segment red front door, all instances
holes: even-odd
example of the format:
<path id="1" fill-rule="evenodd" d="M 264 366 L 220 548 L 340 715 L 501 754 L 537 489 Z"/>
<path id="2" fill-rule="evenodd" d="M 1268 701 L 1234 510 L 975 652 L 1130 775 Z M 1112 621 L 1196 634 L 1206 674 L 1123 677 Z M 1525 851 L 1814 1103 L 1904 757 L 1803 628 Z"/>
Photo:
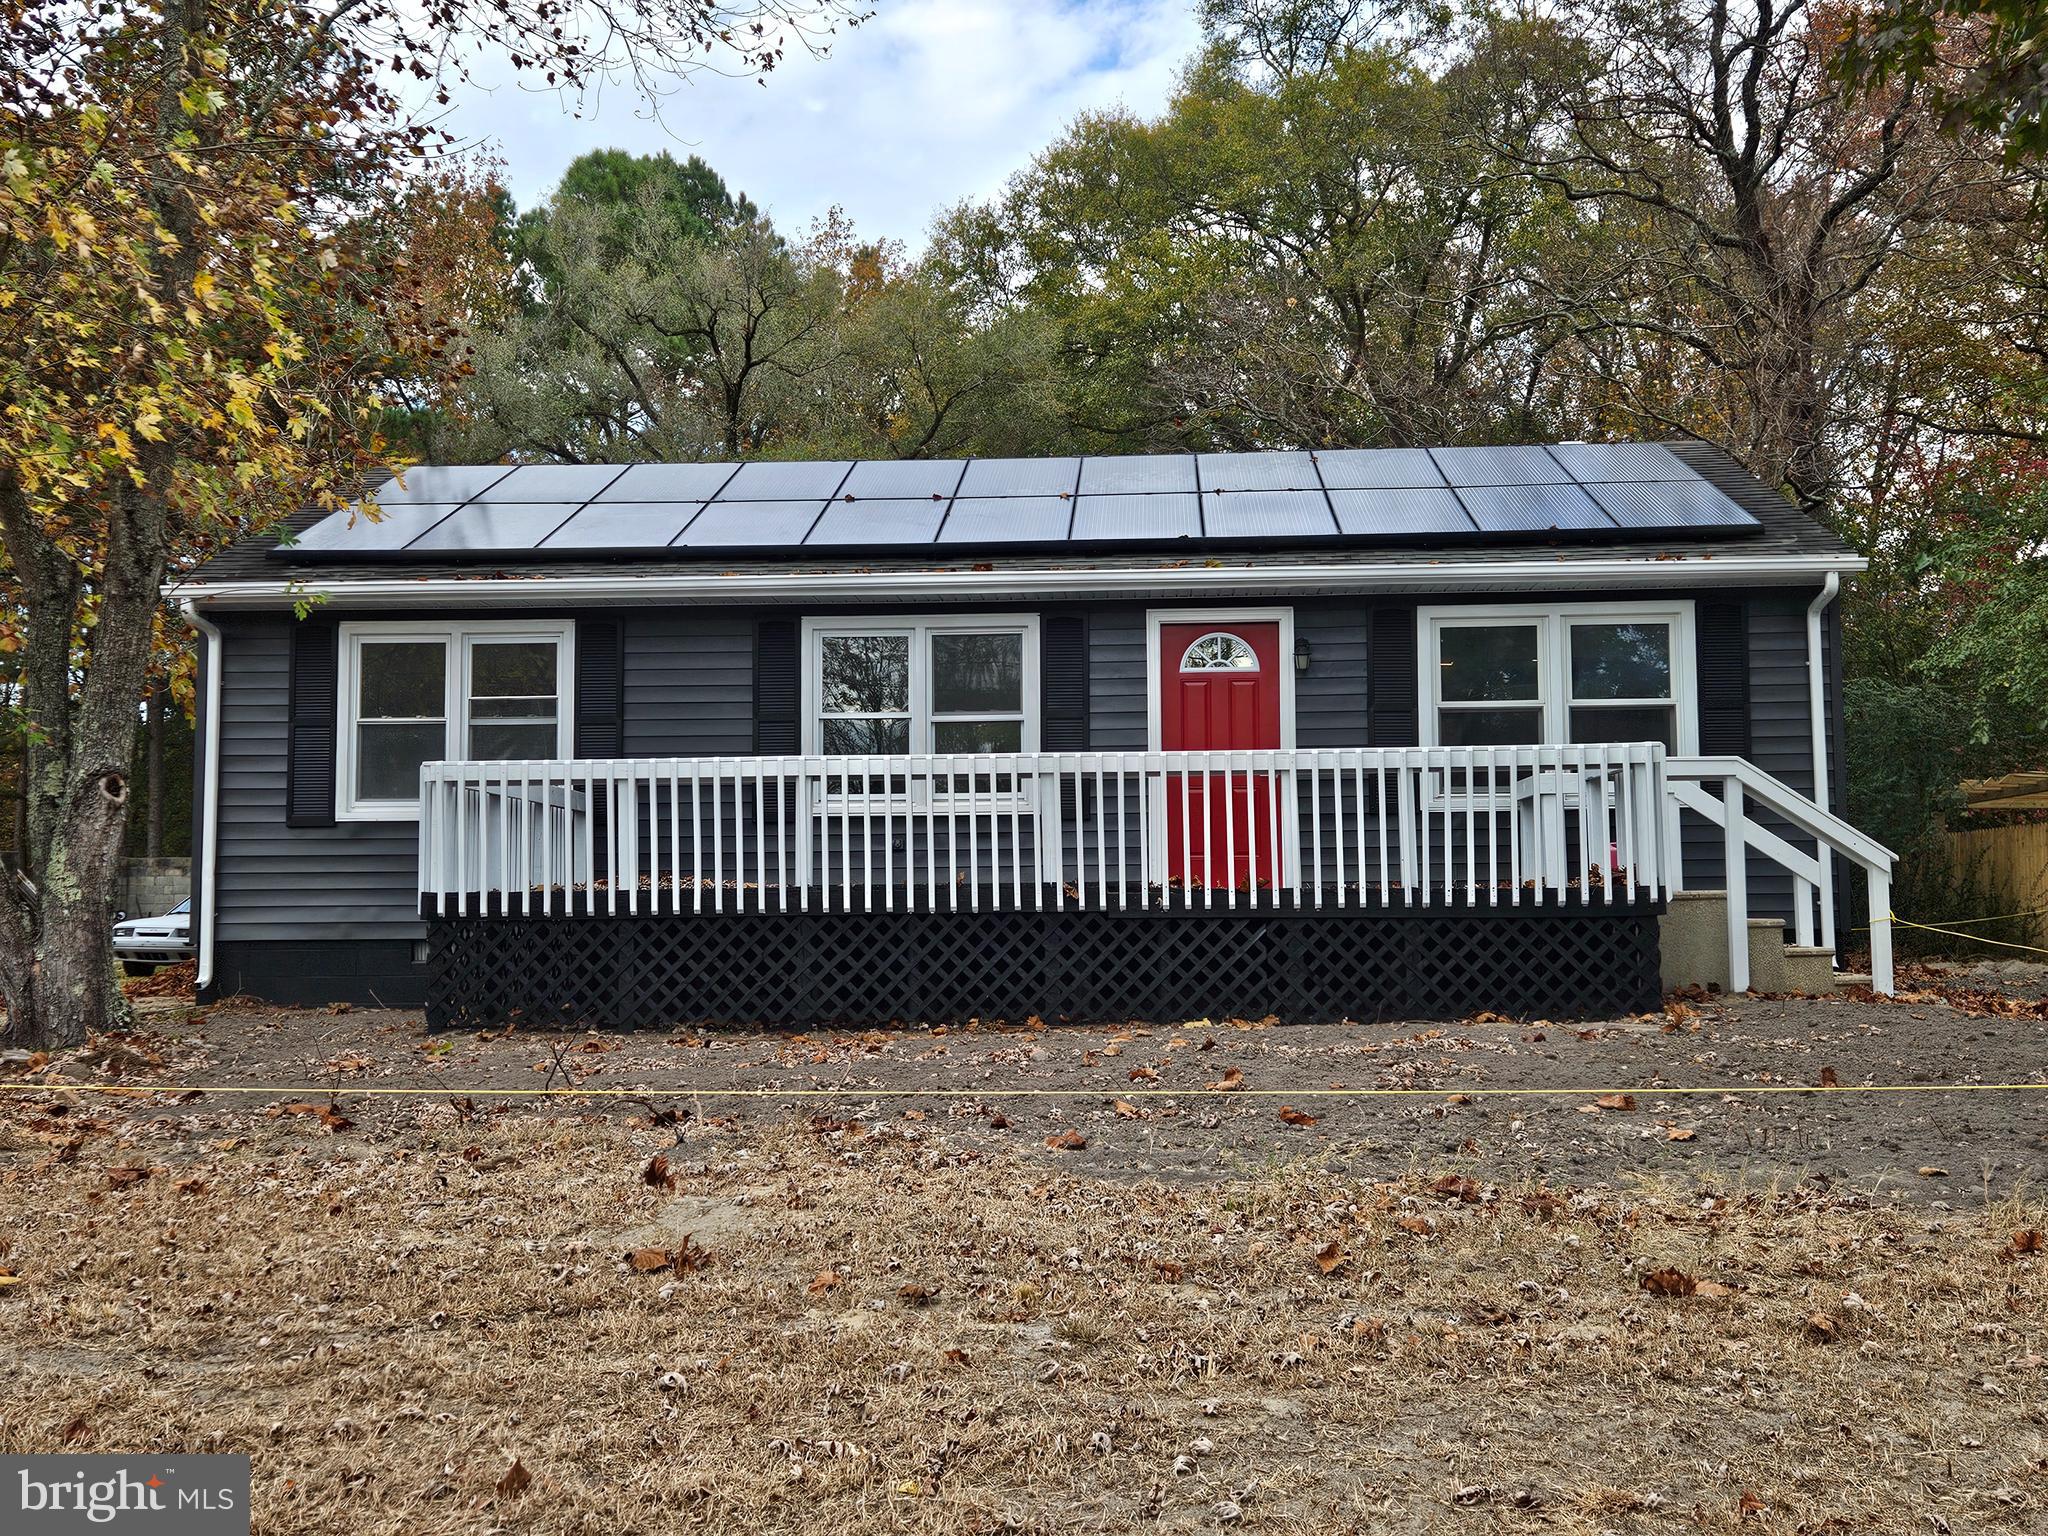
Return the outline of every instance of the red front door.
<path id="1" fill-rule="evenodd" d="M 1281 747 L 1280 642 L 1277 622 L 1164 623 L 1159 631 L 1161 747 L 1167 752 L 1272 750 Z M 1218 773 L 1167 777 L 1165 807 L 1169 885 L 1272 888 L 1281 882 L 1275 862 L 1272 786 L 1266 775 Z"/>

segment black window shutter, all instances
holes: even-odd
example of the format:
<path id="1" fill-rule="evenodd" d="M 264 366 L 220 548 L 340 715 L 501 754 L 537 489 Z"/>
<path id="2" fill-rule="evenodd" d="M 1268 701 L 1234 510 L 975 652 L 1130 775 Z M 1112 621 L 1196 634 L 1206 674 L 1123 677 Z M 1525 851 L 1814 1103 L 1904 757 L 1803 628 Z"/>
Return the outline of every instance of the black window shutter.
<path id="1" fill-rule="evenodd" d="M 338 702 L 338 631 L 334 621 L 315 619 L 298 622 L 291 633 L 288 685 L 286 824 L 291 827 L 322 827 L 335 825 L 336 761 Z M 222 665 L 222 658 L 215 657 L 212 664 Z"/>
<path id="2" fill-rule="evenodd" d="M 793 756 L 801 751 L 800 709 L 800 642 L 798 621 L 794 618 L 764 618 L 757 622 L 755 636 L 754 703 L 755 748 L 758 755 Z"/>
<path id="3" fill-rule="evenodd" d="M 1041 747 L 1048 752 L 1086 751 L 1089 742 L 1088 637 L 1086 617 L 1076 614 L 1053 614 L 1045 616 L 1041 631 Z"/>
<path id="4" fill-rule="evenodd" d="M 1416 608 L 1412 605 L 1377 606 L 1372 613 L 1368 644 L 1368 728 L 1371 746 L 1419 746 L 1418 692 L 1420 684 Z"/>
<path id="5" fill-rule="evenodd" d="M 577 622 L 575 656 L 574 754 L 578 759 L 622 756 L 624 751 L 624 723 L 622 627 L 617 620 L 584 620 Z"/>
<path id="6" fill-rule="evenodd" d="M 1739 601 L 1702 601 L 1696 607 L 1696 638 L 1700 751 L 1706 755 L 1748 757 L 1751 751 L 1747 604 Z"/>

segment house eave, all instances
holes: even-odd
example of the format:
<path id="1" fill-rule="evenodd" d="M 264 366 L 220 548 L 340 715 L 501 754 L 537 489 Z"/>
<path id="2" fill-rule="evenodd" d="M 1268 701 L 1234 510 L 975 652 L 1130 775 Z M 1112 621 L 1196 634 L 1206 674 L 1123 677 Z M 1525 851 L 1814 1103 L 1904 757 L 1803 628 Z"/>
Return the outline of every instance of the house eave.
<path id="1" fill-rule="evenodd" d="M 323 599 L 391 608 L 441 607 L 453 600 L 479 607 L 552 603 L 661 604 L 684 600 L 767 603 L 826 599 L 848 601 L 1197 595 L 1211 592 L 1316 595 L 1780 585 L 1804 586 L 1866 570 L 1867 560 L 1845 553 L 1801 556 L 1687 555 L 1341 564 L 1243 564 L 1008 567 L 995 569 L 725 571 L 411 578 L 396 576 L 322 583 L 317 569 L 283 580 L 185 583 L 166 589 L 172 598 L 216 609 L 266 609 Z"/>

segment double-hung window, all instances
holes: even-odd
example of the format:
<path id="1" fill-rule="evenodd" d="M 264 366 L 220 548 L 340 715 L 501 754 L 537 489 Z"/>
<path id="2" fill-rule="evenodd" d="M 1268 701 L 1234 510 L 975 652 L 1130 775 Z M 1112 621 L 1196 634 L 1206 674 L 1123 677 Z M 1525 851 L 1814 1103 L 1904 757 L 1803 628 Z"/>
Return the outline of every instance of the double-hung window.
<path id="1" fill-rule="evenodd" d="M 1037 623 L 1034 617 L 960 616 L 806 621 L 806 751 L 836 755 L 1004 754 L 1037 750 Z"/>
<path id="2" fill-rule="evenodd" d="M 459 624 L 364 623 L 342 625 L 337 815 L 346 820 L 402 819 L 418 815 L 420 765 L 434 760 L 509 761 L 558 759 L 569 755 L 571 626 L 564 623 L 483 620 Z"/>
<path id="3" fill-rule="evenodd" d="M 1583 604 L 1488 606 L 1424 609 L 1420 616 L 1425 677 L 1422 683 L 1426 745 L 1472 746 L 1659 741 L 1678 754 L 1696 750 L 1691 603 L 1643 605 Z"/>

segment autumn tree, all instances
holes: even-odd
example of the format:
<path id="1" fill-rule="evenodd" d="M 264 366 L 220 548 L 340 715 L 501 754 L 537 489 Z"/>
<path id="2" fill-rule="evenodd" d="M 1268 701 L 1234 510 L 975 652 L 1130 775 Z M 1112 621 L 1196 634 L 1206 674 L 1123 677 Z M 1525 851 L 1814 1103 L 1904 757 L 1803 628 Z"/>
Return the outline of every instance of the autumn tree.
<path id="1" fill-rule="evenodd" d="M 1555 122 L 1528 135 L 1527 170 L 1617 235 L 1572 272 L 1555 297 L 1575 314 L 1573 346 L 1596 408 L 1626 430 L 1689 433 L 1722 443 L 1765 481 L 1783 486 L 1807 509 L 1827 513 L 1869 476 L 1872 443 L 1843 431 L 1856 412 L 1869 345 L 1889 321 L 1872 307 L 1890 272 L 1932 239 L 2011 216 L 2026 197 L 1993 141 L 1945 137 L 1910 83 L 1866 99 L 1844 93 L 1828 68 L 1845 35 L 1846 17 L 1796 0 L 1605 0 L 1558 24 L 1593 65 L 1582 79 L 1562 78 L 1530 101 L 1531 118 Z"/>
<path id="2" fill-rule="evenodd" d="M 987 209 L 958 209 L 942 224 L 936 257 L 1006 288 L 1011 305 L 1047 316 L 1058 326 L 1062 407 L 1081 444 L 1105 448 L 1439 442 L 1538 435 L 1548 426 L 1543 371 L 1566 320 L 1548 294 L 1540 271 L 1579 239 L 1579 218 L 1565 198 L 1526 175 L 1498 141 L 1528 124 L 1521 106 L 1534 78 L 1556 76 L 1570 49 L 1551 35 L 1488 19 L 1470 39 L 1446 40 L 1402 15 L 1353 4 L 1220 2 L 1204 7 L 1211 34 L 1165 113 L 1152 121 L 1121 111 L 1083 116 Z M 1583 77 L 1583 61 L 1566 57 L 1568 77 Z"/>
<path id="3" fill-rule="evenodd" d="M 424 81 L 482 41 L 570 87 L 616 67 L 655 81 L 714 49 L 751 68 L 770 67 L 791 42 L 792 7 L 777 0 L 646 0 L 600 8 L 536 0 L 146 0 L 0 0 L 0 539 L 18 652 L 17 728 L 27 743 L 22 871 L 0 892 L 0 975 L 11 1040 L 62 1046 L 122 1014 L 109 953 L 111 891 L 128 812 L 131 768 L 162 580 L 184 550 L 304 504 L 338 502 L 385 453 L 371 416 L 397 350 L 416 368 L 442 366 L 450 338 L 376 249 L 360 216 L 380 206 L 433 142 L 400 103 L 398 83 Z"/>

